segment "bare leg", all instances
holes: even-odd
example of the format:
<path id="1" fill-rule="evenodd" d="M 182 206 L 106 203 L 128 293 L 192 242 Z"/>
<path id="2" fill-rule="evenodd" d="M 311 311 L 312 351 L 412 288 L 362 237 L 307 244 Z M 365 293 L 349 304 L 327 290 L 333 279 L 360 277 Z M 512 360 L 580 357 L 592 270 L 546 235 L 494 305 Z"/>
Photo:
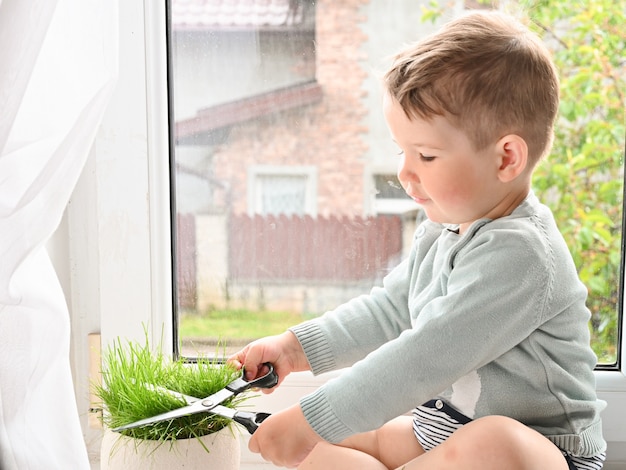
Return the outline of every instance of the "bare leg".
<path id="1" fill-rule="evenodd" d="M 318 444 L 302 463 L 298 467 L 299 470 L 312 470 L 316 469 L 323 470 L 361 470 L 365 469 L 372 470 L 388 470 L 388 468 L 375 458 L 363 452 L 349 448 L 323 442 Z"/>
<path id="2" fill-rule="evenodd" d="M 424 453 L 413 433 L 412 426 L 412 417 L 402 416 L 387 423 L 378 430 L 353 436 L 337 445 L 325 443 L 318 444 L 299 468 L 308 470 L 319 469 L 329 470 L 336 469 L 346 470 L 355 469 L 382 470 L 393 469 L 411 460 Z"/>
<path id="3" fill-rule="evenodd" d="M 422 469 L 435 470 L 505 470 L 568 470 L 568 466 L 560 450 L 545 437 L 528 427 L 510 418 L 499 416 L 489 416 L 469 423 L 457 431 L 439 446 L 399 468 L 406 470 L 418 470 Z"/>

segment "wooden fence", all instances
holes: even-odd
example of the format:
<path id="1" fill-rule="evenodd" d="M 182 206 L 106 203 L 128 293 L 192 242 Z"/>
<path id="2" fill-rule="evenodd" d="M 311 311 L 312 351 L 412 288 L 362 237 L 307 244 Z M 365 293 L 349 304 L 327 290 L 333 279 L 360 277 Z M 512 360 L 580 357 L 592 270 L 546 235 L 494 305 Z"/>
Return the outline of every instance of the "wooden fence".
<path id="1" fill-rule="evenodd" d="M 229 229 L 229 277 L 238 280 L 274 281 L 285 280 L 346 281 L 376 278 L 402 251 L 402 222 L 399 216 L 382 216 L 366 218 L 345 218 L 335 217 L 323 218 L 275 216 L 259 216 L 237 215 L 230 218 Z"/>
<path id="2" fill-rule="evenodd" d="M 285 281 L 335 285 L 378 278 L 399 261 L 402 249 L 402 219 L 398 216 L 382 216 L 365 218 L 325 217 L 312 218 L 307 217 L 231 215 L 225 227 L 225 236 L 219 238 L 226 241 L 225 245 L 208 247 L 219 257 L 227 255 L 227 272 L 222 273 L 224 285 L 241 283 L 257 285 L 276 284 Z M 198 260 L 197 247 L 203 241 L 197 227 L 198 222 L 192 213 L 177 216 L 176 250 L 177 294 L 179 304 L 184 307 L 195 309 L 197 305 L 198 280 L 204 277 L 201 269 L 211 269 Z"/>
<path id="3" fill-rule="evenodd" d="M 197 273 L 196 246 L 196 231 L 195 216 L 192 214 L 178 214 L 177 218 L 176 235 L 176 287 L 178 302 L 180 306 L 187 308 L 195 308 L 197 297 Z"/>

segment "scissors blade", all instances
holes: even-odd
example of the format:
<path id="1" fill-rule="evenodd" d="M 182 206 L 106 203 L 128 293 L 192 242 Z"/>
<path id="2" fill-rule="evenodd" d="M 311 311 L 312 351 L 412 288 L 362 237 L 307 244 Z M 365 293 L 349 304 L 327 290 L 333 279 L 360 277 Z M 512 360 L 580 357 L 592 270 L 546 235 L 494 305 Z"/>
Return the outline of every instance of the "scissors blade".
<path id="1" fill-rule="evenodd" d="M 167 394 L 176 398 L 184 400 L 187 405 L 191 404 L 200 400 L 199 398 L 184 394 L 183 393 L 168 389 L 164 387 L 151 384 L 144 384 L 144 387 L 150 390 L 154 391 L 158 391 L 158 392 Z"/>
<path id="2" fill-rule="evenodd" d="M 148 425 L 189 415 L 204 412 L 210 412 L 217 407 L 223 408 L 221 403 L 234 396 L 252 387 L 270 388 L 274 387 L 278 382 L 278 378 L 271 363 L 266 363 L 267 369 L 267 374 L 250 381 L 245 380 L 244 371 L 242 371 L 241 376 L 229 384 L 223 389 L 205 398 L 201 399 L 189 396 L 154 385 L 150 384 L 144 384 L 145 387 L 172 395 L 182 399 L 189 405 L 148 418 L 136 421 L 132 423 L 112 429 L 115 432 Z M 228 411 L 224 411 L 223 416 L 228 417 Z"/>
<path id="3" fill-rule="evenodd" d="M 157 415 L 130 423 L 126 425 L 120 426 L 112 429 L 112 431 L 117 432 L 124 430 L 131 429 L 143 426 L 154 424 L 158 422 L 170 420 L 189 415 L 207 411 L 207 407 L 199 400 L 198 400 L 188 405 Z M 169 394 L 172 391 L 168 391 Z M 178 392 L 172 392 L 175 394 Z"/>
<path id="4" fill-rule="evenodd" d="M 243 369 L 241 372 L 241 376 L 227 385 L 227 386 L 215 393 L 205 398 L 201 399 L 207 408 L 207 410 L 222 403 L 236 395 L 252 388 L 271 388 L 277 385 L 278 381 L 278 376 L 275 371 L 273 364 L 269 363 L 264 364 L 267 368 L 267 372 L 260 377 L 249 381 L 245 379 L 245 373 Z"/>

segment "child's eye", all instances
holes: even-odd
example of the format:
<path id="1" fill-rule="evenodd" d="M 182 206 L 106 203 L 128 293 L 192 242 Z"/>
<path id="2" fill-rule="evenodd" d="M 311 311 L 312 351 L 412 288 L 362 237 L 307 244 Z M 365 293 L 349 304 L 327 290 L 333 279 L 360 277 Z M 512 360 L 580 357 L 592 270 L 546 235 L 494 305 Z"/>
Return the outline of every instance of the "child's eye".
<path id="1" fill-rule="evenodd" d="M 421 160 L 425 162 L 429 162 L 433 161 L 436 157 L 435 156 L 425 155 L 420 153 L 419 156 Z"/>
<path id="2" fill-rule="evenodd" d="M 397 155 L 401 156 L 402 155 L 404 154 L 404 151 L 400 149 L 399 151 L 398 149 Z"/>

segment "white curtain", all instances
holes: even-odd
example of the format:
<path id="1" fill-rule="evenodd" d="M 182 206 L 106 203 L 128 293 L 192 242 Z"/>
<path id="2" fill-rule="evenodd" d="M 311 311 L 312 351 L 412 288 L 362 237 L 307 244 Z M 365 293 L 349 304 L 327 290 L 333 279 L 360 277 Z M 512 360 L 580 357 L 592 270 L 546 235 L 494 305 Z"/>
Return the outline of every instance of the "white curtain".
<path id="1" fill-rule="evenodd" d="M 70 324 L 68 311 L 62 290 L 44 246 L 57 227 L 86 159 L 102 116 L 113 90 L 117 71 L 117 0 L 0 0 L 0 468 L 4 470 L 20 469 L 89 469 L 89 464 L 75 399 L 69 359 Z"/>

